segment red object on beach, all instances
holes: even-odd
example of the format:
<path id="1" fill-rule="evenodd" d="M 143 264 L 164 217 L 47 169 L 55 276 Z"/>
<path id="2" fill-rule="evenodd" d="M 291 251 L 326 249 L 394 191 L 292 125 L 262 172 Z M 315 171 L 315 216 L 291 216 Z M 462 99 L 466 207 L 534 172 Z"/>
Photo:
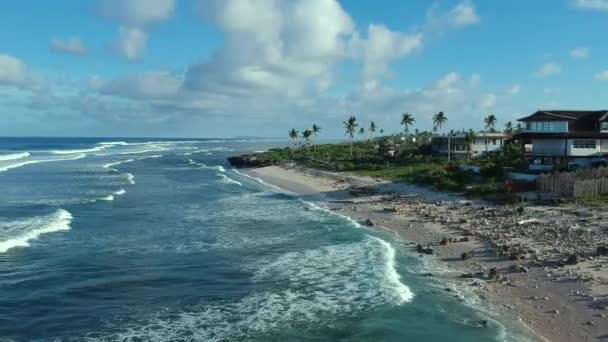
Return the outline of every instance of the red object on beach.
<path id="1" fill-rule="evenodd" d="M 509 193 L 524 192 L 533 191 L 537 188 L 535 182 L 516 182 L 512 180 L 508 179 L 507 178 L 504 182 L 504 187 L 506 192 Z"/>

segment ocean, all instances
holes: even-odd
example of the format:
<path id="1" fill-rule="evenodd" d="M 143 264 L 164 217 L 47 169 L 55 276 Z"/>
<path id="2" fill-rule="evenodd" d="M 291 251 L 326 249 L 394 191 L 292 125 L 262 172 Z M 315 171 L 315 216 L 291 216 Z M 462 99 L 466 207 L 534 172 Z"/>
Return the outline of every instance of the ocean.
<path id="1" fill-rule="evenodd" d="M 424 277 L 426 272 L 447 272 L 429 256 L 419 257 L 409 245 L 388 233 L 367 229 L 353 221 L 230 168 L 226 161 L 228 156 L 290 144 L 286 141 L 54 138 L 0 138 L 0 341 L 469 341 L 524 341 L 517 328 L 501 320 L 461 283 L 447 284 L 444 277 Z"/>

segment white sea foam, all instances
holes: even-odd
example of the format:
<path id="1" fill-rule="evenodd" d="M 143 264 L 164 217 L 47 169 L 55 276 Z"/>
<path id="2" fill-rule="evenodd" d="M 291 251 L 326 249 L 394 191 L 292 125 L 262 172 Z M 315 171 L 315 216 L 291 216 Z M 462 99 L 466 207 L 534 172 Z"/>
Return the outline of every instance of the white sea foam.
<path id="1" fill-rule="evenodd" d="M 114 142 L 101 142 L 97 145 L 107 146 L 105 145 L 113 146 L 118 145 L 123 146 L 130 145 L 126 142 L 122 141 L 116 141 Z"/>
<path id="2" fill-rule="evenodd" d="M 241 176 L 252 180 L 256 182 L 265 186 L 273 191 L 285 194 L 292 195 L 299 195 L 297 194 L 281 188 L 272 184 L 268 183 L 261 179 L 256 177 L 251 176 L 247 174 L 239 172 L 237 169 L 231 169 L 233 172 Z"/>
<path id="3" fill-rule="evenodd" d="M 63 155 L 68 154 L 78 154 L 94 152 L 103 150 L 109 147 L 109 145 L 104 145 L 106 146 L 98 146 L 93 148 L 85 149 L 64 150 L 55 150 L 49 151 L 53 154 Z"/>
<path id="4" fill-rule="evenodd" d="M 40 235 L 65 230 L 69 230 L 73 217 L 69 212 L 63 209 L 58 209 L 57 211 L 49 215 L 25 219 L 16 221 L 0 222 L 0 229 L 3 233 L 0 236 L 0 253 L 3 253 L 15 247 L 28 247 L 30 241 L 38 238 Z"/>
<path id="5" fill-rule="evenodd" d="M 230 178 L 224 174 L 220 173 L 218 173 L 217 176 L 220 177 L 220 181 L 223 183 L 228 184 L 233 184 L 237 185 L 242 186 L 242 183 L 237 181 Z"/>
<path id="6" fill-rule="evenodd" d="M 86 157 L 86 154 L 81 154 L 76 156 L 63 158 L 47 159 L 29 160 L 13 164 L 0 166 L 0 172 L 4 172 L 10 169 L 12 169 L 31 164 L 50 162 L 67 161 L 80 159 Z"/>
<path id="7" fill-rule="evenodd" d="M 393 288 L 397 295 L 399 299 L 399 304 L 411 301 L 414 296 L 409 287 L 408 287 L 401 282 L 401 277 L 397 271 L 395 267 L 395 260 L 396 252 L 394 248 L 387 242 L 381 239 L 376 237 L 371 237 L 378 241 L 386 250 L 385 255 L 385 273 L 384 271 L 386 286 Z"/>
<path id="8" fill-rule="evenodd" d="M 118 190 L 114 192 L 114 195 L 122 195 L 126 193 L 126 190 L 121 188 L 121 189 Z"/>
<path id="9" fill-rule="evenodd" d="M 177 340 L 212 341 L 258 340 L 270 334 L 301 327 L 328 327 L 346 317 L 352 317 L 364 312 L 388 305 L 399 305 L 404 303 L 404 297 L 386 277 L 386 248 L 375 239 L 367 238 L 362 241 L 291 252 L 261 260 L 254 266 L 252 282 L 261 283 L 290 284 L 285 288 L 251 294 L 237 301 L 201 305 L 174 312 L 163 311 L 151 317 L 137 317 L 128 325 L 118 322 L 108 330 L 119 331 L 110 339 L 169 341 Z M 98 337 L 103 340 L 109 337 Z"/>
<path id="10" fill-rule="evenodd" d="M 0 154 L 0 161 L 7 161 L 25 158 L 30 156 L 30 153 L 28 152 L 20 152 L 18 153 L 4 154 Z"/>
<path id="11" fill-rule="evenodd" d="M 135 178 L 133 174 L 129 173 L 126 173 L 125 176 L 129 184 L 133 185 L 134 184 L 135 184 L 134 178 Z"/>
<path id="12" fill-rule="evenodd" d="M 152 159 L 163 157 L 163 155 L 151 155 L 153 156 L 148 156 L 137 158 L 137 160 L 141 160 Z"/>
<path id="13" fill-rule="evenodd" d="M 103 165 L 104 168 L 109 169 L 115 171 L 117 170 L 112 167 L 126 163 L 129 163 L 134 161 L 134 159 L 127 159 L 121 161 L 110 163 Z"/>

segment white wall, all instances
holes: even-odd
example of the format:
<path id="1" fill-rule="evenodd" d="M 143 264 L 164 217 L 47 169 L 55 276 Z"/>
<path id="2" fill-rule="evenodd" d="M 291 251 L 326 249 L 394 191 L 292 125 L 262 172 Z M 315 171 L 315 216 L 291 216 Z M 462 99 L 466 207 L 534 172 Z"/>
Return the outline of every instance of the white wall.
<path id="1" fill-rule="evenodd" d="M 604 152 L 608 152 L 608 140 L 602 140 L 601 143 L 601 151 Z"/>
<path id="2" fill-rule="evenodd" d="M 585 156 L 592 155 L 596 153 L 601 152 L 601 149 L 599 140 L 591 139 L 568 139 L 568 154 L 572 156 Z M 597 143 L 595 148 L 574 148 L 573 145 L 574 140 L 593 140 Z"/>
<path id="3" fill-rule="evenodd" d="M 472 145 L 472 152 L 475 154 L 480 154 L 486 152 L 497 151 L 501 149 L 502 148 L 503 140 L 502 138 L 496 138 L 496 145 L 494 145 L 492 140 L 491 138 L 487 138 L 487 142 L 488 144 L 486 146 L 486 138 L 484 138 L 478 137 Z"/>
<path id="4" fill-rule="evenodd" d="M 541 139 L 537 140 L 532 140 L 532 152 L 542 154 L 550 154 L 563 155 L 565 151 L 564 144 L 564 140 L 556 139 Z"/>

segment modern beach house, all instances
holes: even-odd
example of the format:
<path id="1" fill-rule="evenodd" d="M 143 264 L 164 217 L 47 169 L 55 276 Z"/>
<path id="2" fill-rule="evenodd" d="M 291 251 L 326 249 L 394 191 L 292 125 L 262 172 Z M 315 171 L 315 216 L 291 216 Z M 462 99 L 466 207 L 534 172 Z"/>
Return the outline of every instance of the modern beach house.
<path id="1" fill-rule="evenodd" d="M 572 169 L 606 163 L 605 155 L 608 155 L 608 110 L 589 111 L 573 110 L 540 110 L 530 115 L 518 120 L 525 124 L 525 129 L 516 136 L 525 152 L 525 156 L 530 165 L 531 170 L 538 170 L 549 169 L 556 165 L 566 165 Z"/>
<path id="2" fill-rule="evenodd" d="M 432 142 L 433 151 L 447 156 L 449 147 L 451 157 L 455 159 L 465 159 L 469 151 L 465 138 L 466 134 L 462 133 L 458 133 L 445 136 L 433 137 Z M 476 138 L 471 147 L 470 156 L 474 158 L 475 157 L 483 156 L 487 154 L 501 150 L 507 138 L 505 134 L 498 132 L 488 133 L 490 132 L 479 132 L 475 134 Z"/>

